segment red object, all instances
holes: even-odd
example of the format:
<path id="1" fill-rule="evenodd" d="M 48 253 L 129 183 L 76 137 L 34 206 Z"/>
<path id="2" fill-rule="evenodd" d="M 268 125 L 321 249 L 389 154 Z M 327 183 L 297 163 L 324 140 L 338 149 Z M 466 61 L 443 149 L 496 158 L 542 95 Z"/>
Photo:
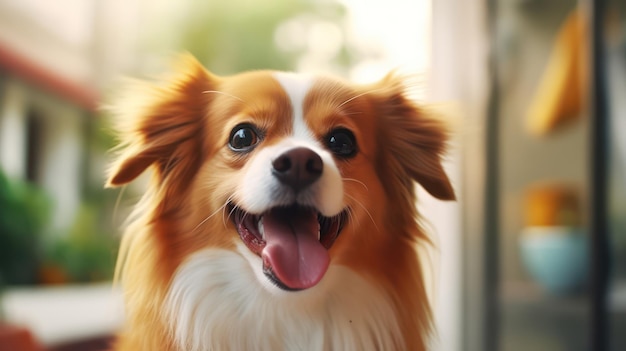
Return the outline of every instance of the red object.
<path id="1" fill-rule="evenodd" d="M 15 51 L 0 43 L 0 69 L 4 70 L 29 82 L 34 85 L 75 103 L 93 112 L 97 107 L 98 95 L 94 89 L 71 81 L 55 73 L 50 71 L 33 61 L 15 52 Z"/>
<path id="2" fill-rule="evenodd" d="M 14 351 L 18 350 L 23 351 L 44 351 L 43 347 L 37 342 L 33 336 L 27 329 L 10 325 L 0 324 L 0 351 Z"/>

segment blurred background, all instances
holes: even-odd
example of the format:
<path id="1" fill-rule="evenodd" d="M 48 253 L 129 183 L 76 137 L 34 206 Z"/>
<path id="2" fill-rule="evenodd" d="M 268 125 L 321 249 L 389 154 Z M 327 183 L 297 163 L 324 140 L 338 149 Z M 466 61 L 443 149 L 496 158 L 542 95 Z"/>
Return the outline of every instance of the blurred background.
<path id="1" fill-rule="evenodd" d="M 584 1 L 566 0 L 388 0 L 383 2 L 362 0 L 177 1 L 155 0 L 0 0 L 0 350 L 103 350 L 123 321 L 120 292 L 110 286 L 121 225 L 130 205 L 141 195 L 141 189 L 103 190 L 104 174 L 113 140 L 107 132 L 107 116 L 98 107 L 114 92 L 121 76 L 148 78 L 161 76 L 174 54 L 189 50 L 214 73 L 225 74 L 260 68 L 331 73 L 361 82 L 375 81 L 394 68 L 413 77 L 413 97 L 449 118 L 456 132 L 445 164 L 460 198 L 457 203 L 438 202 L 419 190 L 419 206 L 437 243 L 429 281 L 438 331 L 432 350 L 452 351 L 539 350 L 626 350 L 626 235 L 626 5 L 623 0 Z"/>

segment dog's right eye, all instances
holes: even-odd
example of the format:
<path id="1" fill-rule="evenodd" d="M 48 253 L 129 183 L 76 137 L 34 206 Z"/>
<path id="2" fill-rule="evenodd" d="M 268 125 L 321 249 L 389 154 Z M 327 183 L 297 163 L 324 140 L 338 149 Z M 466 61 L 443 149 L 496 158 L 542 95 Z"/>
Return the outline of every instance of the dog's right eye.
<path id="1" fill-rule="evenodd" d="M 229 143 L 230 149 L 237 151 L 247 151 L 259 142 L 259 138 L 258 134 L 254 128 L 250 125 L 240 125 L 234 128 L 231 132 Z"/>

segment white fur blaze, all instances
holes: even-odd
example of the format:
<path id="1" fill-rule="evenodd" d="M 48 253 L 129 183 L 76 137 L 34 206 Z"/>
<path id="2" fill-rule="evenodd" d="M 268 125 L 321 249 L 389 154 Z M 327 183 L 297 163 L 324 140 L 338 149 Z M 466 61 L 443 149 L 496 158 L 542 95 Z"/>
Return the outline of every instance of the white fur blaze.
<path id="1" fill-rule="evenodd" d="M 307 125 L 303 113 L 303 103 L 308 92 L 314 81 L 312 77 L 285 73 L 276 73 L 274 76 L 281 85 L 289 97 L 293 110 L 293 133 L 276 144 L 259 149 L 245 167 L 234 198 L 238 205 L 250 213 L 259 214 L 273 207 L 290 205 L 296 203 L 301 205 L 314 207 L 325 216 L 329 217 L 339 214 L 345 207 L 343 200 L 344 195 L 342 178 L 339 170 L 331 154 L 321 145 Z M 293 194 L 287 191 L 278 191 L 282 186 L 272 173 L 272 161 L 284 153 L 296 147 L 307 147 L 319 155 L 323 162 L 323 172 L 320 178 L 306 190 L 298 194 Z"/>

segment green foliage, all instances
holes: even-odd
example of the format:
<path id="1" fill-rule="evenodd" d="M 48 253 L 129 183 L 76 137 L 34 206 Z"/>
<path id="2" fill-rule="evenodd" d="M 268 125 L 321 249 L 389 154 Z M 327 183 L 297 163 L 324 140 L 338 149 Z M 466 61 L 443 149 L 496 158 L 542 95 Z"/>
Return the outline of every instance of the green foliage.
<path id="1" fill-rule="evenodd" d="M 289 66 L 289 57 L 277 52 L 273 44 L 273 34 L 276 26 L 281 19 L 293 14 L 297 11 L 297 2 L 283 2 L 269 8 L 273 11 L 264 10 L 264 7 L 247 4 L 243 1 L 215 1 L 211 2 L 201 2 L 207 5 L 195 9 L 189 13 L 189 24 L 183 34 L 182 45 L 198 56 L 201 61 L 208 62 L 210 66 L 225 69 L 232 67 L 241 70 L 264 68 L 284 69 Z"/>
<path id="2" fill-rule="evenodd" d="M 89 126 L 86 130 L 88 143 L 89 153 L 98 154 L 103 154 L 111 150 L 117 145 L 117 141 L 112 131 L 111 120 L 111 115 L 105 110 L 96 112 L 98 113 L 89 120 Z M 99 186 L 100 190 L 103 187 Z"/>
<path id="3" fill-rule="evenodd" d="M 282 52 L 275 45 L 274 36 L 276 28 L 284 21 L 299 15 L 305 15 L 318 20 L 338 22 L 345 16 L 345 9 L 341 4 L 331 1 L 280 0 L 266 1 L 242 0 L 217 1 L 190 0 L 177 16 L 173 15 L 167 19 L 172 21 L 166 25 L 161 21 L 155 24 L 160 26 L 146 30 L 149 35 L 144 42 L 148 47 L 147 51 L 151 52 L 164 50 L 189 51 L 214 72 L 221 74 L 228 74 L 246 70 L 263 69 L 294 70 L 295 62 L 302 52 Z M 342 63 L 346 60 L 345 49 L 339 59 Z M 303 43 L 307 37 L 302 37 Z"/>
<path id="4" fill-rule="evenodd" d="M 53 241 L 45 248 L 45 265 L 60 267 L 69 280 L 75 282 L 90 282 L 111 279 L 113 270 L 115 252 L 118 243 L 110 234 L 99 225 L 100 205 L 84 203 L 78 211 L 75 221 L 68 234 Z"/>
<path id="5" fill-rule="evenodd" d="M 52 266 L 61 276 L 61 281 L 84 282 L 111 279 L 114 266 L 114 258 L 118 242 L 107 229 L 109 218 L 103 218 L 106 212 L 103 208 L 111 200 L 103 197 L 104 190 L 89 192 L 89 200 L 82 204 L 71 227 L 67 232 L 55 235 L 47 230 L 52 208 L 50 199 L 44 191 L 30 183 L 7 178 L 0 170 L 0 287 L 4 285 L 24 285 L 40 283 L 42 272 L 49 272 Z M 44 273 L 43 280 L 50 279 Z"/>
<path id="6" fill-rule="evenodd" d="M 37 273 L 40 254 L 40 239 L 50 214 L 51 206 L 50 200 L 42 190 L 29 183 L 10 179 L 0 170 L 0 284 L 33 284 L 37 282 Z"/>

